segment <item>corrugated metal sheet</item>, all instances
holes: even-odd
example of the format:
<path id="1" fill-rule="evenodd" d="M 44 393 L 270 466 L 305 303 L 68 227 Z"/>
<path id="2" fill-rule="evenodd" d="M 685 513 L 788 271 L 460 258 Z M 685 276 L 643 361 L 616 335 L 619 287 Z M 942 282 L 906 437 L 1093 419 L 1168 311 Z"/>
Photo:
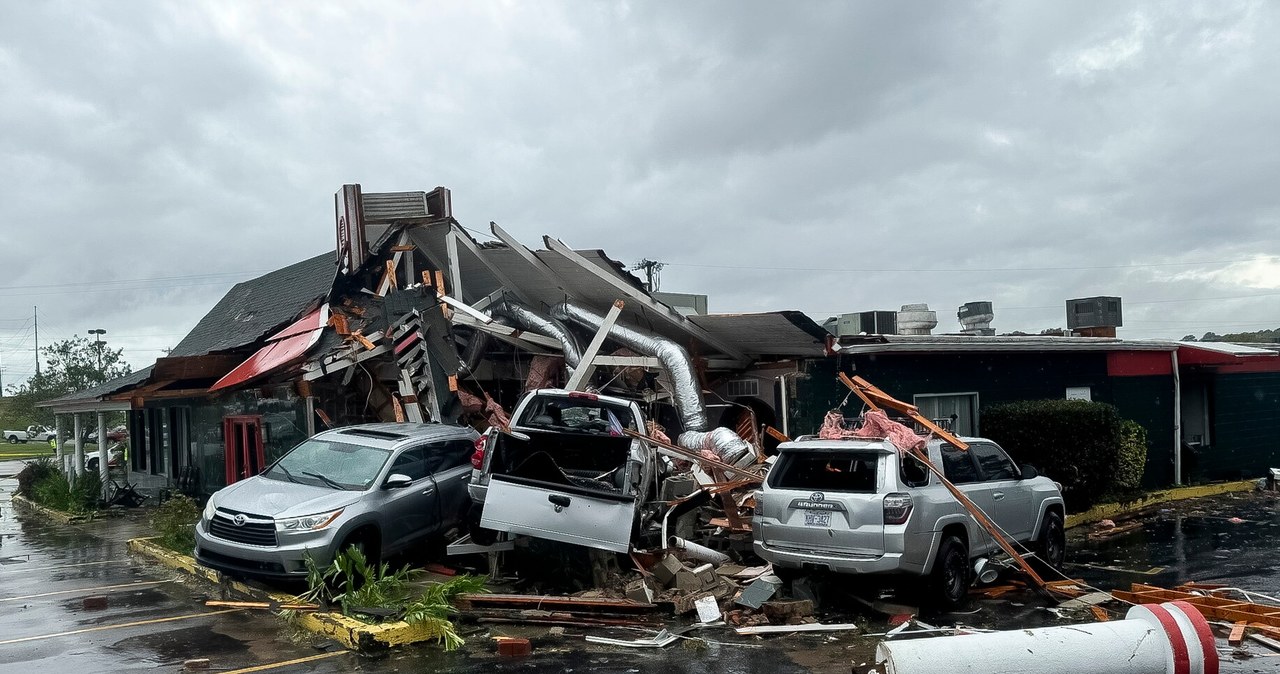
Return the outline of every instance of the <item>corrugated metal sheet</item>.
<path id="1" fill-rule="evenodd" d="M 367 193 L 362 195 L 363 212 L 365 223 L 385 223 L 396 220 L 417 219 L 426 219 L 432 216 L 428 212 L 426 201 L 426 192 L 422 191 L 403 192 Z"/>
<path id="2" fill-rule="evenodd" d="M 770 356 L 817 357 L 825 354 L 825 338 L 828 332 L 803 313 L 796 311 L 773 312 L 746 314 L 718 314 L 689 316 L 690 320 L 717 338 L 736 346 L 749 355 L 756 356 Z"/>

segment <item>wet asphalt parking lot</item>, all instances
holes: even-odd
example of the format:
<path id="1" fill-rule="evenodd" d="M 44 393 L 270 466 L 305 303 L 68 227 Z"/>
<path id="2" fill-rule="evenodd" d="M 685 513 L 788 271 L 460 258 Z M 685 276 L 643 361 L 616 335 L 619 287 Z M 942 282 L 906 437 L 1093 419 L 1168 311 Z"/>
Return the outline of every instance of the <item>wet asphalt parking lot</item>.
<path id="1" fill-rule="evenodd" d="M 766 638 L 740 637 L 723 628 L 706 628 L 663 650 L 645 650 L 589 645 L 582 641 L 583 630 L 569 627 L 562 636 L 551 636 L 546 626 L 462 625 L 470 643 L 458 652 L 444 653 L 429 647 L 407 647 L 373 657 L 326 649 L 320 639 L 296 632 L 267 612 L 247 610 L 220 611 L 204 606 L 204 600 L 217 597 L 218 587 L 130 557 L 125 541 L 147 532 L 141 511 L 76 526 L 50 522 L 37 515 L 15 511 L 10 500 L 19 463 L 0 463 L 0 672 L 56 672 L 181 671 L 185 659 L 208 658 L 212 672 L 547 672 L 586 671 L 627 673 L 847 671 L 870 658 L 877 640 L 854 633 L 805 634 Z M 1148 515 L 1139 530 L 1105 541 L 1090 541 L 1085 530 L 1073 530 L 1069 537 L 1070 574 L 1104 589 L 1125 589 L 1132 581 L 1167 586 L 1191 580 L 1223 583 L 1273 595 L 1280 595 L 1280 517 L 1274 497 L 1253 494 L 1185 502 Z M 973 602 L 965 613 L 921 616 L 931 624 L 963 624 L 1000 629 L 1081 622 L 1088 618 L 1056 615 L 1030 593 Z M 887 618 L 864 610 L 846 597 L 847 580 L 836 580 L 820 588 L 825 622 L 859 622 L 865 634 L 888 629 Z M 1251 646 L 1252 657 L 1224 657 L 1223 672 L 1280 672 L 1280 659 L 1261 646 Z M 497 659 L 490 636 L 525 636 L 534 642 L 534 656 L 516 660 Z M 85 597 L 107 596 L 107 609 L 85 609 Z M 622 638 L 646 636 L 638 631 L 589 632 Z"/>

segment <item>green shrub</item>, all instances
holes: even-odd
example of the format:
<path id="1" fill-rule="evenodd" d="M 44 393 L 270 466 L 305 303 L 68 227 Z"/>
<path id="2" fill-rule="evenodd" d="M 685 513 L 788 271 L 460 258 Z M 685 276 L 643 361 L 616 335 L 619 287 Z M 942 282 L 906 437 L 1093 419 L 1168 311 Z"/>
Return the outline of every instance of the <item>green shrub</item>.
<path id="1" fill-rule="evenodd" d="M 48 477 L 60 475 L 60 470 L 53 457 L 42 457 L 26 463 L 24 467 L 17 475 L 18 486 L 16 492 L 25 498 L 34 499 L 34 485 Z"/>
<path id="2" fill-rule="evenodd" d="M 1106 494 L 1116 489 L 1120 481 L 1135 488 L 1140 482 L 1145 460 L 1145 430 L 1140 438 L 1125 431 L 1127 423 L 1113 406 L 1096 402 L 1073 400 L 1044 400 L 1019 402 L 982 409 L 981 422 L 983 435 L 997 442 L 1020 464 L 1031 463 L 1043 474 L 1061 483 L 1068 511 L 1085 511 Z M 1140 441 L 1142 449 L 1140 458 L 1137 447 Z"/>
<path id="3" fill-rule="evenodd" d="M 19 475 L 19 492 L 39 504 L 58 510 L 78 515 L 93 514 L 98 510 L 102 488 L 101 479 L 97 472 L 87 471 L 69 481 L 58 469 L 56 463 L 42 459 L 32 462 L 23 472 L 31 471 L 26 478 L 25 494 L 23 490 L 23 476 Z"/>
<path id="4" fill-rule="evenodd" d="M 195 545 L 195 526 L 201 515 L 200 508 L 193 499 L 183 495 L 175 495 L 160 505 L 151 516 L 151 525 L 159 535 L 159 543 L 169 549 L 187 555 L 192 555 Z"/>
<path id="5" fill-rule="evenodd" d="M 1113 487 L 1119 492 L 1131 492 L 1139 489 L 1146 465 L 1148 449 L 1148 441 L 1146 429 L 1132 420 L 1123 420 L 1121 430 L 1121 441 Z"/>
<path id="6" fill-rule="evenodd" d="M 299 598 L 307 601 L 338 605 L 344 615 L 368 622 L 376 622 L 386 618 L 381 615 L 373 615 L 361 609 L 376 609 L 379 613 L 389 610 L 409 624 L 432 625 L 438 631 L 437 643 L 447 650 L 453 650 L 464 644 L 448 617 L 457 612 L 451 602 L 460 594 L 485 591 L 485 579 L 463 574 L 443 583 L 431 583 L 417 594 L 410 582 L 417 571 L 404 568 L 391 571 L 386 563 L 372 565 L 358 548 L 346 548 L 326 569 L 319 569 L 309 557 L 307 561 L 309 590 Z"/>

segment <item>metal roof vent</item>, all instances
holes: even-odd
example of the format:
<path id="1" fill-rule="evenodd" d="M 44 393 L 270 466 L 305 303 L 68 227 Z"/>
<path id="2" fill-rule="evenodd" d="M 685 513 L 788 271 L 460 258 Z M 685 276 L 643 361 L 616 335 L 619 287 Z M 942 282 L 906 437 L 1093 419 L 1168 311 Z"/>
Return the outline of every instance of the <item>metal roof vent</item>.
<path id="1" fill-rule="evenodd" d="M 937 326 L 937 316 L 935 311 L 930 311 L 927 304 L 911 304 L 903 305 L 896 318 L 898 334 L 905 335 L 930 335 L 933 328 Z"/>
<path id="2" fill-rule="evenodd" d="M 959 307 L 957 315 L 962 328 L 961 333 L 968 335 L 993 336 L 996 332 L 989 326 L 994 317 L 992 302 L 987 301 L 976 301 L 967 303 Z"/>

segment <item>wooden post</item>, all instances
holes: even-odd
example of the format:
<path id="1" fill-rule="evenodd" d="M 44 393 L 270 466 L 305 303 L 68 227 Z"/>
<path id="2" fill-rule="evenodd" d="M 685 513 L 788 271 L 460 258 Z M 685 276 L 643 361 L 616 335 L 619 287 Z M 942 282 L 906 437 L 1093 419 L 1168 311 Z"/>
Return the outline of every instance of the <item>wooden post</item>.
<path id="1" fill-rule="evenodd" d="M 616 300 L 604 318 L 602 324 L 583 354 L 579 365 L 566 385 L 566 389 L 573 391 L 581 390 L 582 385 L 587 381 L 595 369 L 594 360 L 618 317 L 624 305 L 623 300 Z"/>

